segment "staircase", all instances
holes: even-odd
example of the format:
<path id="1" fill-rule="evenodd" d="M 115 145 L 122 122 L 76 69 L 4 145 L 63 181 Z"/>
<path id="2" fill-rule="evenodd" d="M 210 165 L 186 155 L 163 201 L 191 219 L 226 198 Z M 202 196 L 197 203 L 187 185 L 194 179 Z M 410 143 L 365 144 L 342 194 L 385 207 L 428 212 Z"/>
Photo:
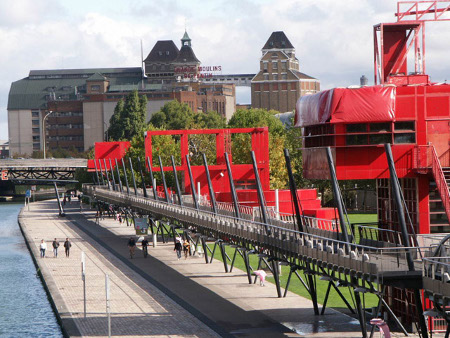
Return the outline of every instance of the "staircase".
<path id="1" fill-rule="evenodd" d="M 447 219 L 438 216 L 440 212 L 432 211 L 431 206 L 432 202 L 438 202 L 430 194 L 430 225 L 435 226 L 448 226 L 450 218 L 450 188 L 449 190 L 450 182 L 450 167 L 442 167 L 434 147 L 432 145 L 428 147 L 431 151 L 431 171 L 433 175 L 435 182 L 437 191 L 441 200 L 443 211 L 444 209 Z M 437 216 L 432 217 L 433 214 Z"/>

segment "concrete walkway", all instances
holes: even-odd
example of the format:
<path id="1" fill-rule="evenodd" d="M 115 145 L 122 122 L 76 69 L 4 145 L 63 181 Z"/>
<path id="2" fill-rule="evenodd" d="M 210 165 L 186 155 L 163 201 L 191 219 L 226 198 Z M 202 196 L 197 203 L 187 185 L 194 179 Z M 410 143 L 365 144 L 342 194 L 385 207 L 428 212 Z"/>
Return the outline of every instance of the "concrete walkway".
<path id="1" fill-rule="evenodd" d="M 46 258 L 37 260 L 68 335 L 73 336 L 107 336 L 107 322 L 105 312 L 105 273 L 109 275 L 111 280 L 112 332 L 113 336 L 187 336 L 210 337 L 214 336 L 295 337 L 361 337 L 359 322 L 330 308 L 324 316 L 314 316 L 311 301 L 289 292 L 286 298 L 277 298 L 275 286 L 269 283 L 264 287 L 249 284 L 245 273 L 235 268 L 232 273 L 225 273 L 222 262 L 216 260 L 211 264 L 205 264 L 204 259 L 196 256 L 178 260 L 173 250 L 173 244 L 163 244 L 159 242 L 156 248 L 149 247 L 150 256 L 144 259 L 140 250 L 136 250 L 136 258 L 131 260 L 128 255 L 127 240 L 134 233 L 134 229 L 111 219 L 100 220 L 100 224 L 95 224 L 94 211 L 83 210 L 80 215 L 77 202 L 66 206 L 67 217 L 61 219 L 57 214 L 57 206 L 55 201 L 31 203 L 30 211 L 24 210 L 18 218 L 35 257 L 39 257 L 38 247 L 41 239 L 45 239 L 49 248 Z M 83 298 L 80 262 L 81 250 L 87 254 L 87 318 L 83 319 Z M 59 239 L 61 246 L 58 258 L 53 258 L 50 248 L 54 236 Z M 62 243 L 67 236 L 73 243 L 70 258 L 65 257 Z"/>

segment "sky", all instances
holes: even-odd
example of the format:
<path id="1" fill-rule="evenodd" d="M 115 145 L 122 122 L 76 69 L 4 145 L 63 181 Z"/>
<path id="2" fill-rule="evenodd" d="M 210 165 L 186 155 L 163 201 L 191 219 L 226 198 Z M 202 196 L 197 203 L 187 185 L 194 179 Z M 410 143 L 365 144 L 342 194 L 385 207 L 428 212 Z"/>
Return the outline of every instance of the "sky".
<path id="1" fill-rule="evenodd" d="M 0 140 L 7 140 L 7 101 L 11 83 L 28 76 L 29 70 L 119 67 L 140 67 L 142 40 L 144 59 L 158 40 L 173 40 L 178 46 L 186 28 L 192 41 L 192 46 L 197 57 L 206 66 L 222 65 L 222 74 L 253 73 L 258 72 L 261 49 L 273 31 L 284 31 L 295 48 L 301 71 L 320 80 L 322 89 L 359 84 L 359 77 L 364 74 L 369 80 L 369 84 L 373 84 L 373 25 L 383 22 L 394 22 L 397 1 L 391 0 L 76 0 L 0 0 Z M 450 80 L 450 21 L 426 23 L 426 48 L 427 72 L 435 82 Z M 250 103 L 250 88 L 238 88 L 237 93 L 237 103 Z"/>

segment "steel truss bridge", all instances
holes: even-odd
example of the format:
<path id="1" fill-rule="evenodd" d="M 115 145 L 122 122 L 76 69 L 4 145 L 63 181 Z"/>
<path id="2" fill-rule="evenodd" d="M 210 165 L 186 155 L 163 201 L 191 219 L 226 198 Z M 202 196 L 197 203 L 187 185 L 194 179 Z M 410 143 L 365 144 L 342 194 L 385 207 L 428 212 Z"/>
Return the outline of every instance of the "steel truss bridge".
<path id="1" fill-rule="evenodd" d="M 231 271 L 238 254 L 244 259 L 249 284 L 257 281 L 252 278 L 249 255 L 256 253 L 259 257 L 258 269 L 266 266 L 274 275 L 278 297 L 283 297 L 279 276 L 279 264 L 290 266 L 290 271 L 284 294 L 285 297 L 293 275 L 297 277 L 311 296 L 315 314 L 324 314 L 329 294 L 332 289 L 340 296 L 351 312 L 357 315 L 363 337 L 373 336 L 375 324 L 368 330 L 366 312 L 362 307 L 361 294 L 372 293 L 378 297 L 378 305 L 375 313 L 379 314 L 382 307 L 396 323 L 399 329 L 408 335 L 407 330 L 394 313 L 384 298 L 387 286 L 413 290 L 420 301 L 416 304 L 417 314 L 416 327 L 423 337 L 427 337 L 426 316 L 441 316 L 448 324 L 450 317 L 447 310 L 450 305 L 450 236 L 436 240 L 429 236 L 406 235 L 400 232 L 362 225 L 352 225 L 352 236 L 342 236 L 348 232 L 338 222 L 302 216 L 282 220 L 276 215 L 262 213 L 255 218 L 233 204 L 217 203 L 214 199 L 206 206 L 198 203 L 194 192 L 192 197 L 179 194 L 176 202 L 159 195 L 153 187 L 153 198 L 148 195 L 144 184 L 141 190 L 137 188 L 132 167 L 134 193 L 130 188 L 125 174 L 126 188 L 122 186 L 117 166 L 117 180 L 113 170 L 97 176 L 97 185 L 83 185 L 84 193 L 97 201 L 97 206 L 104 204 L 108 210 L 121 209 L 136 215 L 148 215 L 152 234 L 161 235 L 164 242 L 168 234 L 175 241 L 180 232 L 196 246 L 201 245 L 205 254 L 205 263 L 211 262 L 217 247 L 222 257 L 225 272 Z M 328 286 L 321 311 L 317 302 L 316 279 L 327 280 Z M 419 290 L 424 290 L 424 300 L 434 303 L 433 313 L 423 311 Z M 338 287 L 348 287 L 353 293 L 353 304 L 348 303 Z M 233 258 L 229 257 L 225 250 L 227 244 L 235 249 Z M 209 248 L 206 241 L 214 241 L 214 249 Z M 298 270 L 303 271 L 304 279 L 298 274 Z M 302 224 L 301 231 L 298 230 L 298 223 Z M 450 332 L 447 325 L 447 337 Z"/>
<path id="2" fill-rule="evenodd" d="M 21 184 L 46 185 L 55 183 L 62 184 L 76 183 L 75 176 L 74 178 L 75 172 L 78 168 L 87 168 L 87 159 L 7 159 L 5 160 L 0 160 L 0 170 L 5 173 L 6 171 L 7 179 L 15 184 Z"/>

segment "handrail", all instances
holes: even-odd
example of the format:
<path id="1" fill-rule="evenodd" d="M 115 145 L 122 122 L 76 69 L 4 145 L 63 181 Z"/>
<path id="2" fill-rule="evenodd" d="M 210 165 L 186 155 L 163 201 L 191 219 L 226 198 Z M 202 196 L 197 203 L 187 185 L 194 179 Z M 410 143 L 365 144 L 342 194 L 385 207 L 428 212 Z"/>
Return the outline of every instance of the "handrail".
<path id="1" fill-rule="evenodd" d="M 183 222 L 192 222 L 202 227 L 216 231 L 225 233 L 229 236 L 238 238 L 244 236 L 251 241 L 257 241 L 262 248 L 275 247 L 298 254 L 309 255 L 314 252 L 315 256 L 327 260 L 326 255 L 330 254 L 339 259 L 342 264 L 348 265 L 353 263 L 362 264 L 359 268 L 364 269 L 363 264 L 372 263 L 371 274 L 377 274 L 381 272 L 392 271 L 406 274 L 409 270 L 406 264 L 406 253 L 410 252 L 418 254 L 424 249 L 431 251 L 430 247 L 419 248 L 415 247 L 395 247 L 381 248 L 365 245 L 348 243 L 335 239 L 285 228 L 270 224 L 264 224 L 248 220 L 239 219 L 226 215 L 216 215 L 212 212 L 185 207 L 151 199 L 142 198 L 84 185 L 85 189 L 95 195 L 110 199 L 114 203 L 121 203 L 129 205 L 134 203 L 137 208 L 148 211 Z M 265 231 L 266 226 L 270 228 L 270 233 Z M 349 247 L 352 252 L 345 251 Z"/>
<path id="2" fill-rule="evenodd" d="M 432 168 L 432 172 L 435 179 L 437 188 L 439 192 L 448 220 L 450 221 L 450 191 L 448 186 L 438 157 L 435 148 L 431 144 L 430 149 L 431 147 Z"/>

